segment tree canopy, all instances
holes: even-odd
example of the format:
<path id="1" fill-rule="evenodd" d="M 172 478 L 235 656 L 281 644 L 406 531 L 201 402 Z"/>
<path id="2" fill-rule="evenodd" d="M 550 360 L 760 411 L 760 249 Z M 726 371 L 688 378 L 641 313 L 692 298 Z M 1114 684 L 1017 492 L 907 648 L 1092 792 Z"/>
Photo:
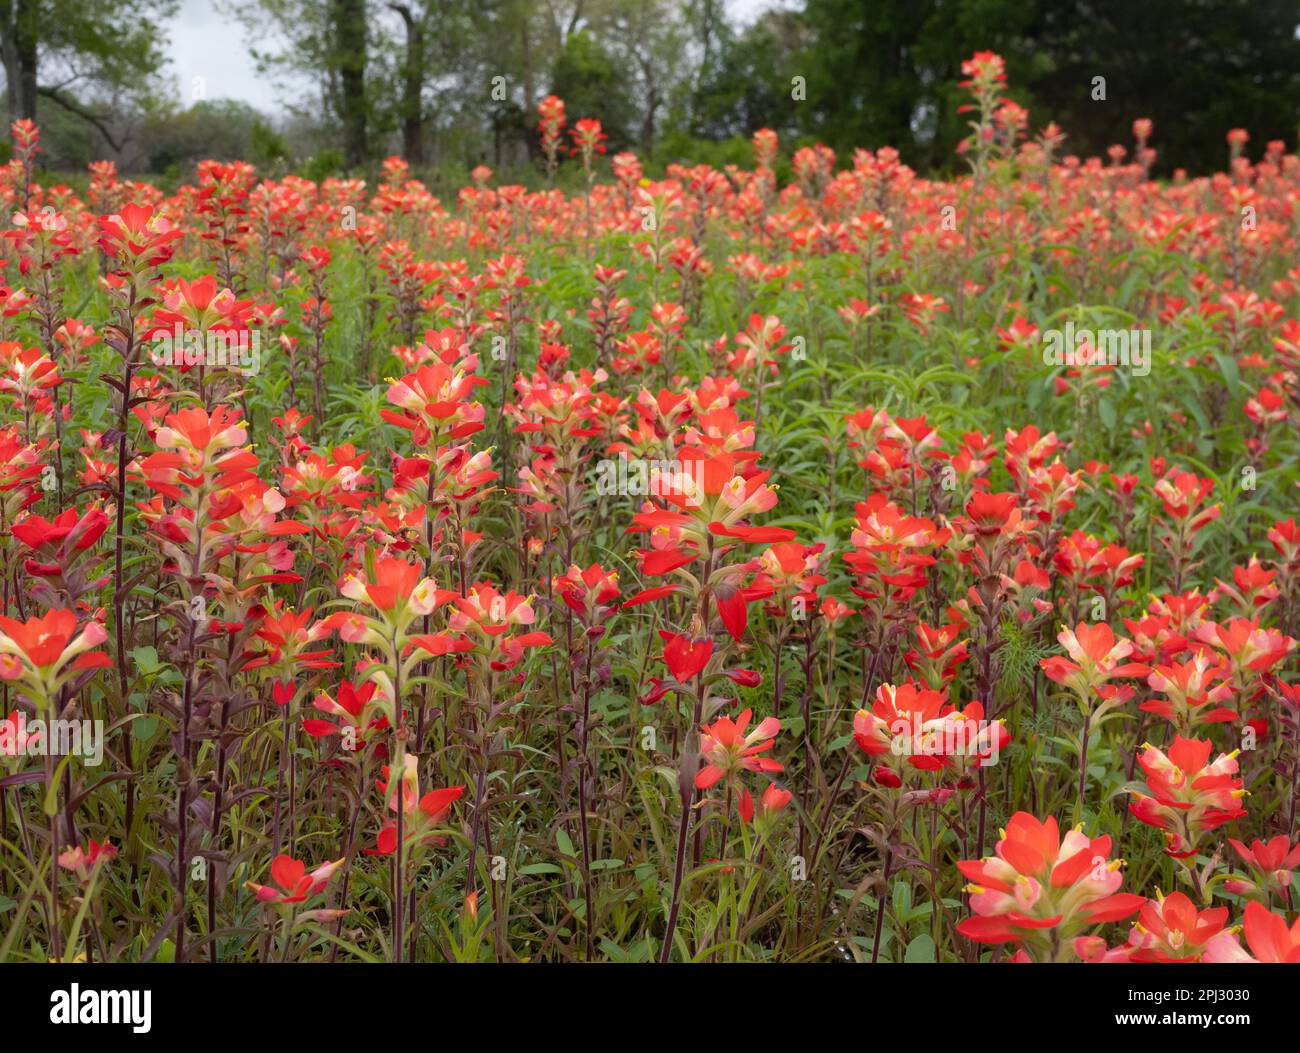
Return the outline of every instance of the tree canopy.
<path id="1" fill-rule="evenodd" d="M 951 170 L 967 119 L 960 109 L 960 63 L 976 50 L 996 50 L 1006 61 L 1013 100 L 1029 109 L 1032 128 L 1054 120 L 1067 135 L 1066 152 L 1101 156 L 1134 118 L 1153 118 L 1158 172 L 1180 167 L 1200 173 L 1221 164 L 1226 131 L 1246 127 L 1256 142 L 1292 138 L 1300 121 L 1300 17 L 1294 0 L 1014 0 L 802 0 L 763 11 L 743 25 L 729 14 L 726 0 L 214 0 L 220 10 L 241 23 L 260 72 L 281 87 L 286 113 L 274 115 L 291 153 L 330 151 L 355 171 L 397 152 L 416 165 L 530 164 L 536 161 L 537 104 L 549 93 L 565 98 L 569 116 L 600 119 L 613 149 L 632 148 L 648 160 L 690 149 L 700 156 L 727 150 L 765 126 L 779 132 L 786 147 L 820 140 L 837 149 L 893 145 L 919 170 Z M 174 0 L 0 0 L 0 46 L 11 118 L 59 109 L 66 140 L 150 166 L 166 161 L 197 125 L 223 119 L 220 108 L 191 116 L 168 91 L 162 23 L 175 11 Z M 248 136 L 250 114 L 228 110 L 233 136 Z M 144 138 L 129 152 L 122 140 Z"/>

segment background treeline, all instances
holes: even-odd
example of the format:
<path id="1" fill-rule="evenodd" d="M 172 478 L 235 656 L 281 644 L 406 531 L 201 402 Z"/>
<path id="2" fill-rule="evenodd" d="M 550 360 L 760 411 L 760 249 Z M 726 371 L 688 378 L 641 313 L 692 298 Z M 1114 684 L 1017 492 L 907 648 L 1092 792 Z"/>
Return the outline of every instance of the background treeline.
<path id="1" fill-rule="evenodd" d="M 921 172 L 952 171 L 966 118 L 960 111 L 960 62 L 978 48 L 996 50 L 1006 58 L 1012 98 L 1029 109 L 1034 130 L 1053 119 L 1067 133 L 1066 152 L 1102 156 L 1139 115 L 1156 121 L 1157 173 L 1183 167 L 1196 174 L 1222 167 L 1228 128 L 1248 127 L 1256 150 L 1275 137 L 1294 145 L 1300 116 L 1300 2 L 1291 0 L 796 0 L 739 21 L 720 0 L 214 0 L 221 15 L 239 24 L 261 74 L 273 80 L 288 112 L 269 116 L 237 101 L 204 99 L 187 73 L 167 63 L 163 23 L 175 10 L 174 0 L 0 0 L 0 47 L 10 115 L 36 117 L 44 128 L 48 167 L 73 170 L 98 157 L 114 158 L 123 170 L 182 178 L 198 158 L 250 159 L 269 173 L 295 171 L 314 177 L 371 171 L 380 158 L 396 152 L 451 186 L 482 162 L 514 181 L 536 179 L 536 105 L 549 92 L 565 99 L 569 117 L 596 116 L 609 134 L 609 150 L 636 149 L 653 172 L 672 161 L 748 162 L 748 137 L 761 126 L 778 130 L 785 150 L 819 139 L 840 150 L 893 144 Z"/>

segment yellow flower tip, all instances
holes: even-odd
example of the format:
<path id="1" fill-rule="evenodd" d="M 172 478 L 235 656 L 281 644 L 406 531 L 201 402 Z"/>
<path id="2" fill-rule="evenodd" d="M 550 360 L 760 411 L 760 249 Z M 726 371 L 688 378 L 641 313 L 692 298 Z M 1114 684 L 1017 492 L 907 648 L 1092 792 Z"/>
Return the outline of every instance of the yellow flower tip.
<path id="1" fill-rule="evenodd" d="M 999 828 L 999 834 L 1000 840 L 1006 840 L 1007 834 L 1005 828 Z"/>
<path id="2" fill-rule="evenodd" d="M 963 891 L 973 894 L 983 894 L 987 890 L 982 886 L 971 883 L 964 887 Z"/>
<path id="3" fill-rule="evenodd" d="M 1072 832 L 1076 833 L 1080 833 L 1084 830 L 1084 825 L 1081 821 L 1072 828 Z"/>
<path id="4" fill-rule="evenodd" d="M 1228 755 L 1228 759 L 1235 759 L 1242 751 L 1239 749 L 1235 749 L 1230 753 Z"/>

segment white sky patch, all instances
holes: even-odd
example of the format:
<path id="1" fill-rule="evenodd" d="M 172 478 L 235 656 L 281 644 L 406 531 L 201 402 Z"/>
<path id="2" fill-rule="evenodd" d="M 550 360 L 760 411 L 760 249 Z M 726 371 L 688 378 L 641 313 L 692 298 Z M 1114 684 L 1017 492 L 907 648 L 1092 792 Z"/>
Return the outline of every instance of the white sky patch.
<path id="1" fill-rule="evenodd" d="M 210 100 L 231 99 L 245 102 L 268 114 L 279 114 L 283 112 L 275 86 L 269 78 L 259 77 L 247 45 L 245 27 L 237 20 L 218 11 L 212 0 L 181 0 L 177 13 L 164 29 L 170 38 L 168 53 L 171 61 L 168 72 L 174 80 L 181 104 L 187 106 L 204 97 Z"/>

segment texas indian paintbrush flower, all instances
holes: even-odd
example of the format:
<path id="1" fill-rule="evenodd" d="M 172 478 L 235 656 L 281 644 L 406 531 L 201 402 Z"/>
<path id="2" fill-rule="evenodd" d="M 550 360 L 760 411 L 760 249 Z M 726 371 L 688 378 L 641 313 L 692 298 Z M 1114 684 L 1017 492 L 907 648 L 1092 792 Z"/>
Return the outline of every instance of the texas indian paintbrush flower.
<path id="1" fill-rule="evenodd" d="M 1257 902 L 1251 901 L 1245 907 L 1242 928 L 1250 953 L 1239 944 L 1236 928 L 1222 932 L 1209 942 L 1202 960 L 1213 963 L 1300 963 L 1300 919 L 1289 925 L 1285 916 L 1271 912 Z"/>
<path id="2" fill-rule="evenodd" d="M 1194 856 L 1200 835 L 1246 814 L 1239 801 L 1247 793 L 1238 777 L 1237 752 L 1221 754 L 1211 763 L 1209 759 L 1213 746 L 1210 741 L 1177 736 L 1167 753 L 1147 743 L 1137 760 L 1147 777 L 1146 793 L 1134 790 L 1130 810 L 1140 821 L 1165 831 L 1168 854 L 1177 858 Z"/>
<path id="3" fill-rule="evenodd" d="M 1096 924 L 1128 918 L 1146 902 L 1142 896 L 1120 892 L 1122 859 L 1110 860 L 1111 840 L 1107 835 L 1091 839 L 1077 826 L 1062 839 L 1054 816 L 1042 822 L 1027 812 L 1016 812 L 1003 832 L 992 857 L 957 862 L 961 873 L 969 879 L 970 906 L 974 916 L 959 923 L 958 932 L 979 943 L 1018 945 L 1017 961 L 1067 961 L 1081 952 L 1077 940 Z"/>
<path id="4" fill-rule="evenodd" d="M 79 632 L 76 614 L 66 609 L 53 609 L 43 616 L 29 618 L 24 622 L 0 616 L 0 679 L 17 684 L 39 708 L 53 705 L 60 688 L 70 683 L 80 673 L 111 665 L 112 661 L 108 654 L 92 650 L 107 639 L 106 629 L 96 621 L 89 621 Z"/>
<path id="5" fill-rule="evenodd" d="M 707 789 L 724 779 L 737 778 L 742 770 L 761 772 L 781 772 L 784 766 L 773 759 L 760 755 L 772 748 L 781 727 L 780 721 L 774 717 L 764 718 L 753 730 L 746 733 L 753 712 L 747 708 L 734 721 L 728 717 L 719 717 L 712 725 L 704 727 L 700 750 L 706 765 L 698 772 L 695 782 L 698 789 Z"/>

